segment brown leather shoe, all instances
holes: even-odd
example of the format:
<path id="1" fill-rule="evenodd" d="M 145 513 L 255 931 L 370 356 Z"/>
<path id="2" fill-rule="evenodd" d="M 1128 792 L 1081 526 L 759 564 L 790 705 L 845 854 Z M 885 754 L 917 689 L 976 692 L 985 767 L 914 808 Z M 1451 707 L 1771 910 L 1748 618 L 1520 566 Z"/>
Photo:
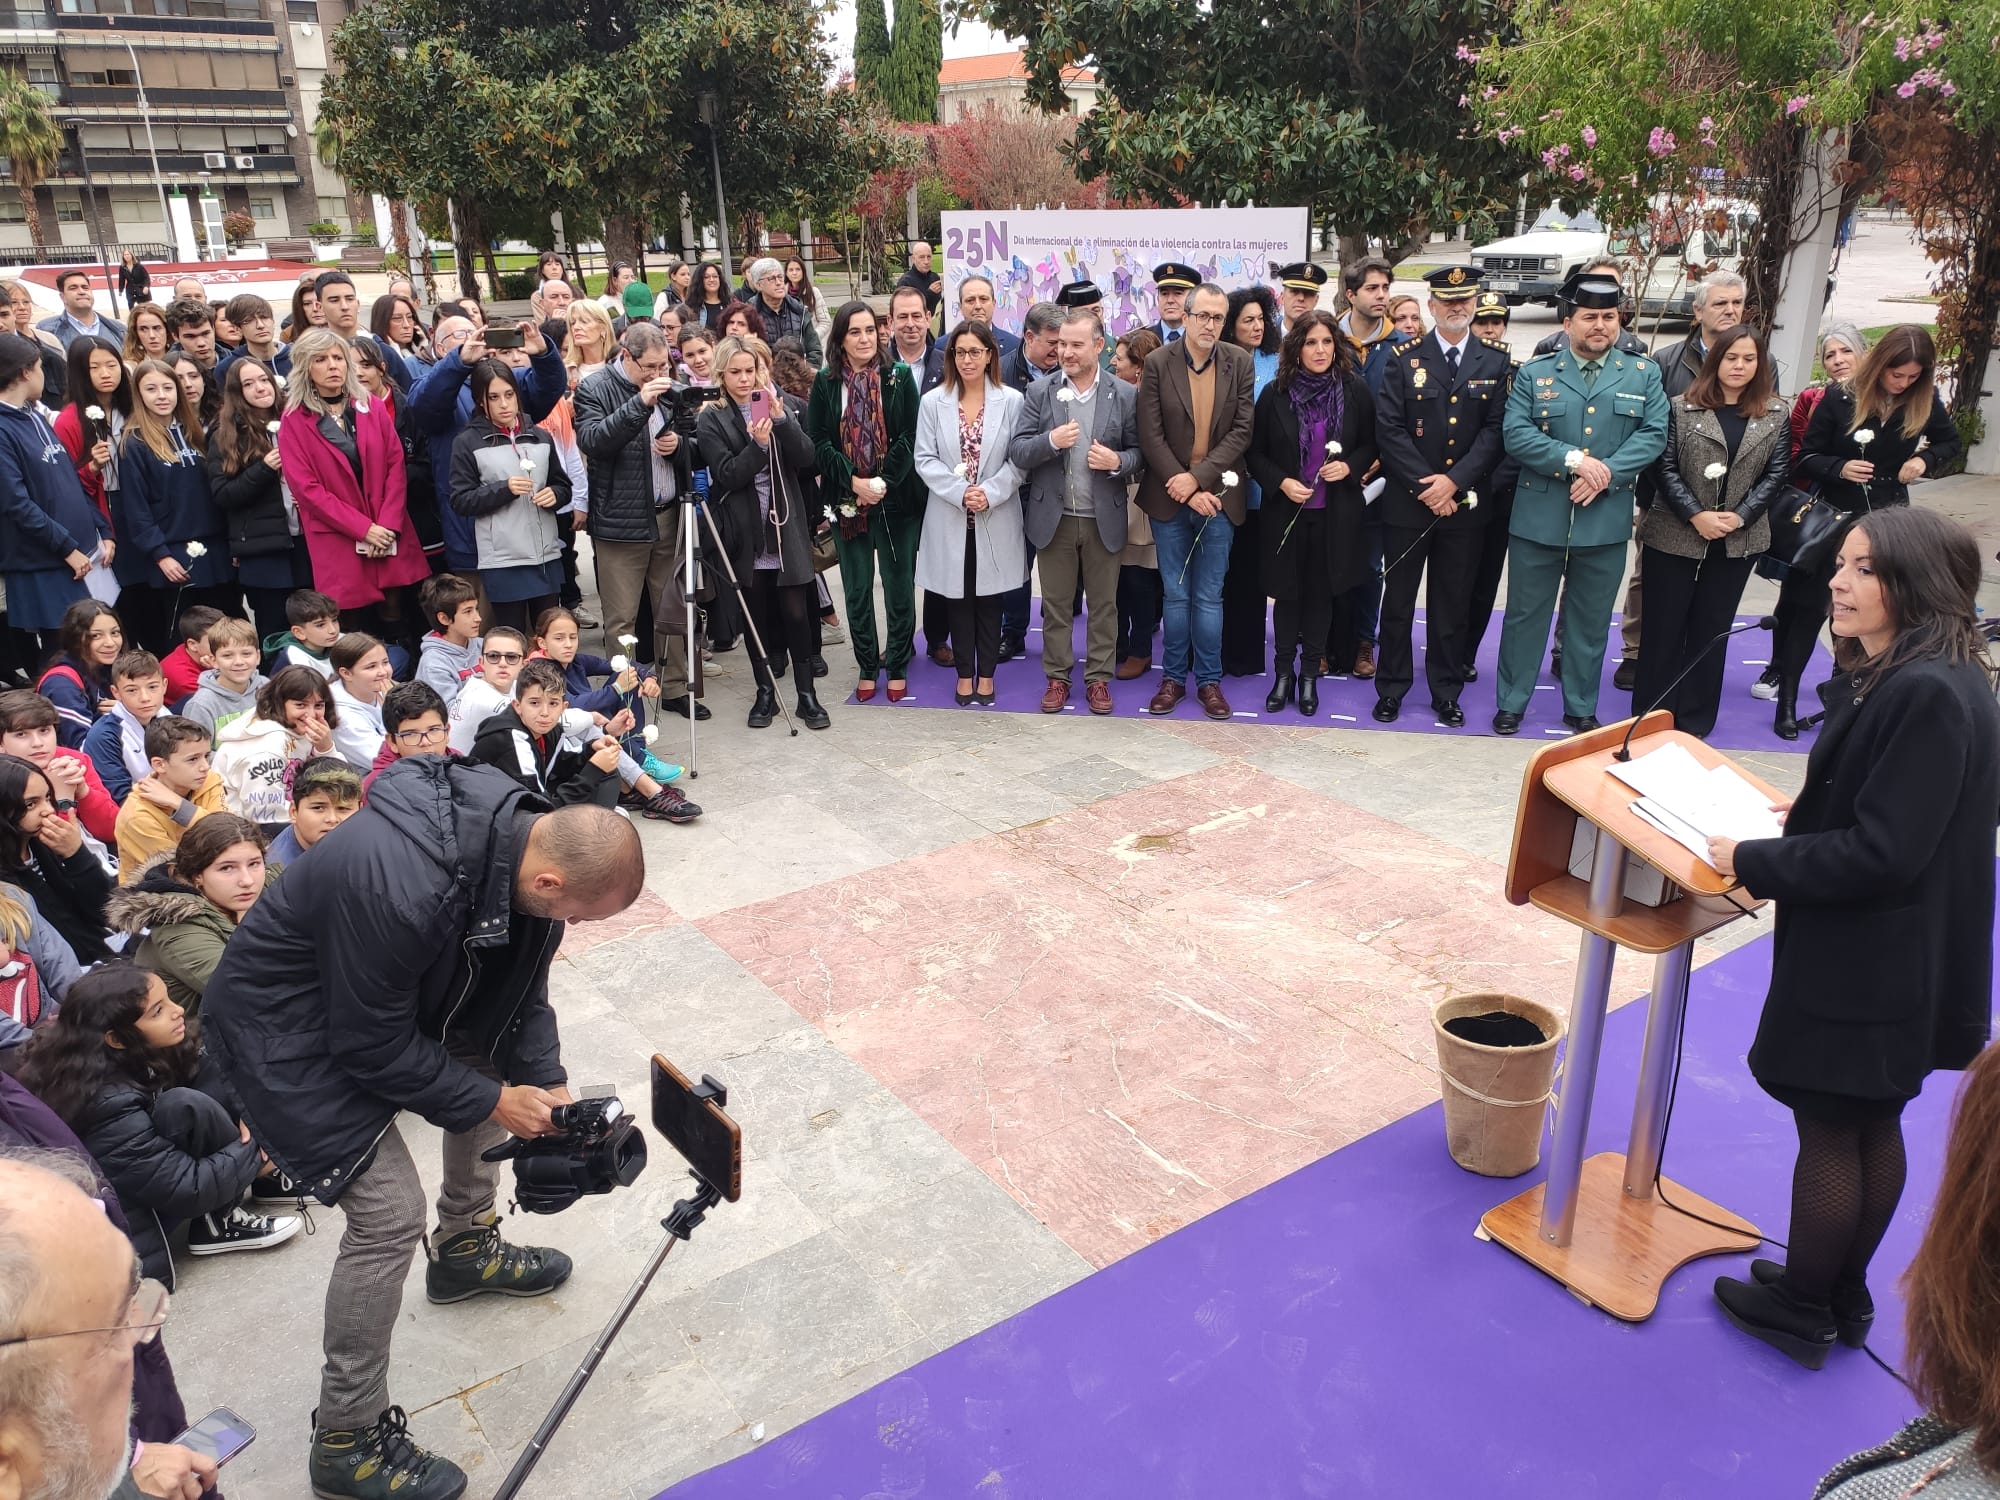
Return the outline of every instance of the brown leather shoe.
<path id="1" fill-rule="evenodd" d="M 929 659 L 936 665 L 942 668 L 949 668 L 955 666 L 955 660 L 952 648 L 948 645 L 943 645 L 929 651 Z"/>
<path id="2" fill-rule="evenodd" d="M 1052 714 L 1061 712 L 1067 704 L 1071 690 L 1069 680 L 1050 678 L 1040 706 L 1042 712 Z"/>
<path id="3" fill-rule="evenodd" d="M 1185 682 L 1175 679 L 1166 679 L 1150 701 L 1147 710 L 1150 714 L 1159 715 L 1172 714 L 1186 695 Z"/>
<path id="4" fill-rule="evenodd" d="M 1086 701 L 1090 712 L 1097 715 L 1110 715 L 1113 711 L 1113 702 L 1107 681 L 1096 680 L 1086 683 Z"/>
<path id="5" fill-rule="evenodd" d="M 1209 718 L 1217 720 L 1224 720 L 1232 717 L 1232 711 L 1218 683 L 1198 685 L 1197 692 L 1198 701 Z"/>
<path id="6" fill-rule="evenodd" d="M 1152 668 L 1150 657 L 1131 656 L 1121 660 L 1115 669 L 1115 676 L 1120 680 L 1133 680 L 1142 676 Z"/>
<path id="7" fill-rule="evenodd" d="M 1358 647 L 1352 675 L 1358 679 L 1372 679 L 1376 674 L 1376 649 L 1373 644 L 1364 642 Z"/>

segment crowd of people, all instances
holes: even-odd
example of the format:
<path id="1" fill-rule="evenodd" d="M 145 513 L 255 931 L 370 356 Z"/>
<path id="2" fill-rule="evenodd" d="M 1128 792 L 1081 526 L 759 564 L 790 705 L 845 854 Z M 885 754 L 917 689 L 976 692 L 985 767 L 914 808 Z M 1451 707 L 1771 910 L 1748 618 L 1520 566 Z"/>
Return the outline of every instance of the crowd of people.
<path id="1" fill-rule="evenodd" d="M 1703 649 L 1729 623 L 1784 500 L 1805 485 L 1856 519 L 1841 552 L 1784 569 L 1768 695 L 1780 738 L 1797 738 L 1800 681 L 1830 614 L 1840 667 L 1816 764 L 1846 803 L 1802 798 L 1784 840 L 1716 851 L 1793 926 L 1840 902 L 1809 845 L 1873 814 L 1867 781 L 1895 751 L 1912 819 L 1963 828 L 1948 870 L 1934 848 L 1901 882 L 1952 915 L 1947 946 L 1991 916 L 1991 775 L 1923 758 L 1945 743 L 1989 761 L 1996 724 L 1961 536 L 1905 524 L 1910 486 L 1956 457 L 1927 331 L 1826 324 L 1817 349 L 1826 375 L 1788 400 L 1733 275 L 1704 279 L 1690 337 L 1653 355 L 1634 339 L 1616 262 L 1587 266 L 1564 287 L 1562 331 L 1518 365 L 1502 339 L 1510 313 L 1470 266 L 1439 267 L 1420 306 L 1373 257 L 1342 268 L 1343 311 L 1321 309 L 1329 274 L 1307 261 L 1229 293 L 1176 261 L 1154 268 L 1160 322 L 1109 340 L 1090 282 L 1029 308 L 1019 336 L 993 326 L 993 285 L 966 277 L 950 317 L 924 247 L 886 301 L 825 308 L 802 261 L 754 256 L 734 288 L 719 265 L 674 266 L 658 294 L 620 263 L 593 299 L 545 256 L 530 318 L 505 327 L 468 297 L 423 312 L 405 283 L 363 309 L 345 272 L 303 279 L 284 311 L 251 293 L 211 305 L 193 282 L 117 321 L 96 312 L 87 275 L 62 275 L 63 312 L 37 325 L 19 287 L 0 344 L 0 560 L 8 618 L 0 702 L 0 1135 L 77 1152 L 146 1279 L 128 1321 L 89 1326 L 139 1349 L 141 1395 L 121 1470 L 144 1494 L 195 1493 L 214 1472 L 164 1440 L 185 1417 L 152 1345 L 178 1255 L 281 1248 L 312 1196 L 346 1210 L 311 1464 L 316 1494 L 445 1500 L 464 1476 L 414 1444 L 387 1391 L 388 1339 L 426 1209 L 393 1116 L 407 1108 L 445 1127 L 446 1186 L 426 1281 L 432 1301 L 553 1290 L 568 1259 L 499 1239 L 486 1145 L 543 1130 L 566 1095 L 544 983 L 559 924 L 622 910 L 643 871 L 628 815 L 682 824 L 700 816 L 655 750 L 661 713 L 702 719 L 701 663 L 747 643 L 756 671 L 751 728 L 787 711 L 812 730 L 832 724 L 816 688 L 842 626 L 823 575 L 839 567 L 858 700 L 905 698 L 919 631 L 964 705 L 995 702 L 999 673 L 1026 651 L 1031 572 L 1040 569 L 1042 710 L 1062 712 L 1078 685 L 1092 714 L 1160 663 L 1147 708 L 1231 717 L 1224 679 L 1270 674 L 1265 713 L 1316 716 L 1325 675 L 1372 677 L 1383 724 L 1416 688 L 1416 601 L 1425 598 L 1424 688 L 1438 721 L 1456 728 L 1503 573 L 1509 575 L 1492 728 L 1517 733 L 1551 643 L 1567 728 L 1589 731 L 1630 544 L 1617 685 L 1701 735 L 1717 722 L 1723 670 Z M 1964 1066 L 1986 1036 L 1970 1016 L 1835 1096 L 1817 1018 L 1786 1021 L 1775 997 L 1752 1069 L 1801 1119 L 1792 1262 L 1718 1290 L 1732 1321 L 1807 1362 L 1861 1321 L 1866 1265 L 1901 1192 L 1900 1106 L 1932 1066 Z M 1941 1411 L 2000 1418 L 1946 1385 L 1975 1354 L 1934 1302 L 1921 1305 Z M 15 1297 L 0 1276 L 0 1336 L 66 1337 Z M 436 1017 L 446 992 L 478 995 L 481 1032 L 449 1037 Z M 338 894 L 386 870 L 398 885 L 368 914 Z M 577 541 L 586 539 L 602 620 L 584 610 Z M 0 1263 L 26 1229 L 0 1194 Z M 1961 954 L 1948 987 L 1957 1006 L 1977 966 Z M 1924 964 L 1899 926 L 1878 947 Z M 0 1393 L 24 1361 L 0 1342 Z M 21 1178 L 52 1204 L 74 1188 Z"/>

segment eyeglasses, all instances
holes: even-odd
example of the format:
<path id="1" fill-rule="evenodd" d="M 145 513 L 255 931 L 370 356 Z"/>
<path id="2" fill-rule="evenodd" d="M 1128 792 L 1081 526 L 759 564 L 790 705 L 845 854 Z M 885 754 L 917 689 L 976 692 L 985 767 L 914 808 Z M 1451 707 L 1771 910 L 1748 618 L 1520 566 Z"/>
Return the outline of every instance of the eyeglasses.
<path id="1" fill-rule="evenodd" d="M 507 652 L 488 650 L 483 653 L 483 660 L 504 664 L 518 664 L 524 660 L 524 653 L 518 652 Z"/>
<path id="2" fill-rule="evenodd" d="M 421 729 L 399 730 L 395 732 L 394 738 L 401 743 L 423 746 L 435 745 L 446 738 L 448 731 L 443 725 Z"/>
<path id="3" fill-rule="evenodd" d="M 170 1299 L 167 1287 L 156 1279 L 146 1278 L 138 1281 L 121 1323 L 110 1326 L 17 1336 L 0 1340 L 0 1348 L 54 1339 L 104 1333 L 128 1332 L 134 1335 L 134 1345 L 149 1344 L 155 1339 L 166 1318 Z"/>
<path id="4" fill-rule="evenodd" d="M 989 352 L 983 345 L 975 344 L 963 345 L 954 351 L 954 358 L 961 360 L 971 359 L 982 360 L 987 358 Z"/>
<path id="5" fill-rule="evenodd" d="M 1207 324 L 1212 323 L 1219 324 L 1224 320 L 1225 312 L 1190 312 L 1186 316 L 1189 321 Z"/>

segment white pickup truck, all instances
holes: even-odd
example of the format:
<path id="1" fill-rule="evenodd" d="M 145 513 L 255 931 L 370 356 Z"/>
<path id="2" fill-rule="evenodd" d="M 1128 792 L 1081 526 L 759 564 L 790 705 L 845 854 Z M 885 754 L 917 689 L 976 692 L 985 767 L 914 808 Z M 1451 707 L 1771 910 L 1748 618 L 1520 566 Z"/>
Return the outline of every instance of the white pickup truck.
<path id="1" fill-rule="evenodd" d="M 1651 262 L 1638 313 L 1649 320 L 1691 317 L 1693 292 L 1700 276 L 1689 276 L 1690 264 L 1707 270 L 1735 270 L 1757 212 L 1754 205 L 1736 198 L 1712 199 L 1698 208 L 1655 212 L 1656 227 L 1608 232 L 1588 210 L 1569 215 L 1558 205 L 1542 211 L 1528 233 L 1473 248 L 1470 258 L 1484 273 L 1484 288 L 1505 295 L 1510 305 L 1538 302 L 1554 306 L 1561 285 L 1572 271 L 1608 253 L 1624 261 L 1628 286 L 1638 269 Z M 1656 232 L 1666 237 L 1654 255 L 1650 239 Z"/>

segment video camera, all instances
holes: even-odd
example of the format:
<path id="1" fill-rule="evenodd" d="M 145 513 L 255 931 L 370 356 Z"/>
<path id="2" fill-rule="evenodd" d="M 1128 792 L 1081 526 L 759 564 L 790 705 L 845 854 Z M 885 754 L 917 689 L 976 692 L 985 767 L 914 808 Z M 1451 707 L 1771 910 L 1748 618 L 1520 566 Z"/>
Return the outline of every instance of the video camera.
<path id="1" fill-rule="evenodd" d="M 647 1163 L 647 1147 L 636 1121 L 626 1114 L 618 1097 L 606 1095 L 554 1106 L 550 1122 L 557 1133 L 535 1138 L 513 1138 L 483 1153 L 484 1161 L 514 1160 L 516 1205 L 531 1213 L 558 1213 L 572 1206 L 581 1196 L 607 1194 L 615 1188 L 632 1185 Z"/>

